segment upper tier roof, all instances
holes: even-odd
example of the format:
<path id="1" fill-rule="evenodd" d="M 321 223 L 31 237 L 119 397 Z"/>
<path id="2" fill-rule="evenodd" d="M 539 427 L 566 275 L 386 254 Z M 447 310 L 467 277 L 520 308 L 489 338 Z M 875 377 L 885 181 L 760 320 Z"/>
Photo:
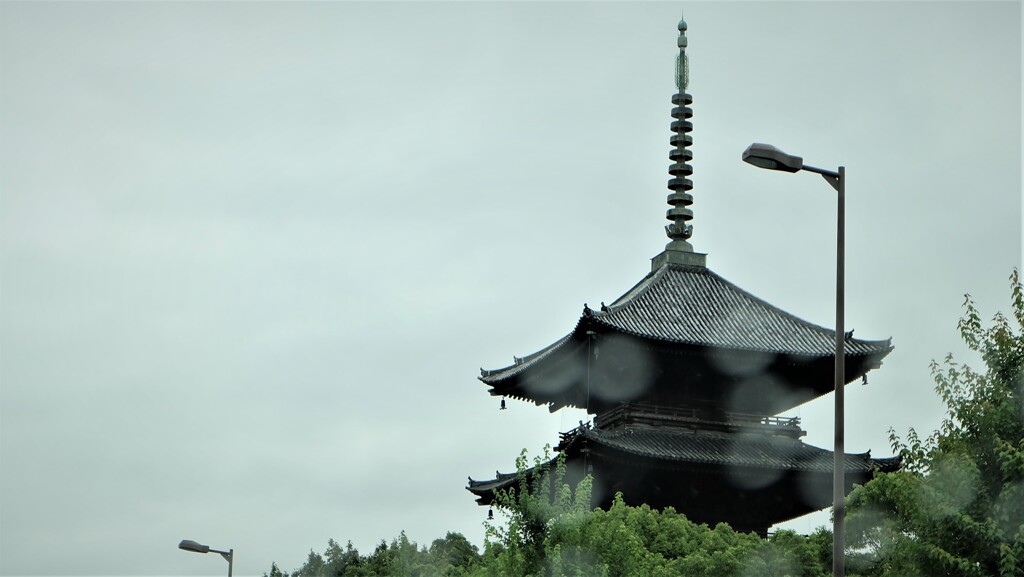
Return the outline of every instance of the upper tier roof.
<path id="1" fill-rule="evenodd" d="M 692 357 L 732 355 L 734 359 L 764 358 L 763 372 L 788 387 L 815 389 L 813 394 L 795 396 L 793 404 L 778 402 L 781 411 L 831 390 L 830 368 L 835 346 L 835 332 L 796 317 L 756 297 L 705 268 L 668 263 L 658 268 L 609 306 L 594 311 L 587 306 L 573 332 L 538 352 L 519 359 L 512 365 L 497 370 L 482 370 L 481 380 L 492 387 L 491 393 L 552 404 L 552 410 L 565 405 L 582 406 L 578 391 L 582 372 L 577 369 L 581 361 L 586 367 L 588 336 L 618 334 L 636 341 L 639 346 L 658 351 L 645 357 L 648 365 L 654 366 L 659 387 L 665 384 L 678 389 L 677 383 L 688 380 L 696 387 L 711 383 L 716 378 L 708 374 L 725 369 L 719 360 L 695 372 L 698 360 L 685 361 L 673 352 L 688 352 Z M 846 383 L 877 367 L 892 348 L 889 340 L 863 340 L 849 337 L 845 338 Z M 605 339 L 600 358 L 591 363 L 591 380 L 598 365 L 609 362 L 606 357 L 618 351 Z M 548 387 L 538 384 L 543 380 L 553 381 Z M 740 382 L 729 375 L 723 382 Z"/>
<path id="2" fill-rule="evenodd" d="M 604 311 L 592 311 L 596 322 L 631 335 L 680 343 L 735 349 L 814 356 L 833 356 L 835 348 L 835 331 L 802 320 L 754 296 L 707 269 L 668 264 L 651 273 Z M 870 341 L 848 338 L 845 347 L 846 355 L 860 355 L 886 352 L 891 348 L 888 341 Z"/>

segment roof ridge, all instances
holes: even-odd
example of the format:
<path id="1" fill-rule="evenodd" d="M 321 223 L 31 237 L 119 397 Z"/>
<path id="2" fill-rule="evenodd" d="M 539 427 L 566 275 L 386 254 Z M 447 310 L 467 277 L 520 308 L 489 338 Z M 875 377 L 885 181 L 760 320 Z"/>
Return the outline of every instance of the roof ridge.
<path id="1" fill-rule="evenodd" d="M 709 272 L 709 270 L 703 267 L 682 265 L 673 263 L 666 263 L 657 269 L 650 272 L 642 279 L 620 296 L 607 307 L 609 311 L 602 311 L 609 313 L 614 312 L 616 308 L 621 308 L 638 296 L 646 292 L 659 279 L 665 275 L 667 270 L 674 269 L 684 270 L 688 272 L 700 273 Z"/>
<path id="2" fill-rule="evenodd" d="M 729 287 L 737 291 L 742 293 L 757 305 L 763 308 L 780 313 L 784 317 L 794 320 L 825 332 L 834 334 L 836 330 L 807 320 L 800 317 L 768 302 L 765 300 L 749 292 L 741 287 L 709 269 L 705 269 L 707 273 Z M 851 337 L 847 339 L 847 342 L 869 343 L 886 343 L 891 342 L 891 336 L 887 339 L 873 340 L 856 339 Z"/>
<path id="3" fill-rule="evenodd" d="M 612 312 L 637 296 L 645 292 L 653 282 L 653 279 L 662 275 L 662 271 L 664 267 L 648 273 L 640 280 L 629 289 L 615 300 L 611 304 L 607 305 L 608 311 L 601 312 Z"/>

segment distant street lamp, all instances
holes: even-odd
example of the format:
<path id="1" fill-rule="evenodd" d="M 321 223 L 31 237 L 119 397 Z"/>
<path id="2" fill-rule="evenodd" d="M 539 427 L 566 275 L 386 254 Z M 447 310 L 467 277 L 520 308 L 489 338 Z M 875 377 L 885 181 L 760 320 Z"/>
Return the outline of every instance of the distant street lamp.
<path id="1" fill-rule="evenodd" d="M 835 402 L 834 466 L 833 485 L 833 577 L 845 577 L 845 557 L 844 520 L 845 516 L 844 409 L 845 360 L 844 355 L 845 334 L 844 329 L 845 207 L 845 166 L 839 166 L 837 172 L 805 165 L 801 157 L 790 155 L 771 145 L 754 142 L 742 154 L 743 161 L 761 168 L 789 172 L 804 170 L 820 174 L 838 192 L 836 311 L 835 346 L 835 374 L 834 378 Z"/>
<path id="2" fill-rule="evenodd" d="M 233 557 L 233 549 L 229 549 L 228 551 L 223 551 L 212 549 L 207 545 L 200 544 L 191 540 L 183 540 L 178 544 L 179 549 L 205 554 L 209 552 L 219 553 L 229 564 L 228 573 L 228 577 L 232 577 Z"/>

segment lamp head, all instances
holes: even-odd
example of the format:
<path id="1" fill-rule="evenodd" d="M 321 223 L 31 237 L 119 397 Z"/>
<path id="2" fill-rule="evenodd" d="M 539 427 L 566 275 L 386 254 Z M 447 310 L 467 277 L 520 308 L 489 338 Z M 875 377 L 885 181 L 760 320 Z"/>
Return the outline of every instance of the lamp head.
<path id="1" fill-rule="evenodd" d="M 803 167 L 802 157 L 790 155 L 771 145 L 760 143 L 753 143 L 743 152 L 742 157 L 743 161 L 758 167 L 773 170 L 792 172 L 800 171 Z"/>
<path id="2" fill-rule="evenodd" d="M 178 545 L 179 549 L 200 553 L 207 553 L 210 551 L 210 547 L 207 545 L 203 545 L 191 540 L 183 540 Z"/>

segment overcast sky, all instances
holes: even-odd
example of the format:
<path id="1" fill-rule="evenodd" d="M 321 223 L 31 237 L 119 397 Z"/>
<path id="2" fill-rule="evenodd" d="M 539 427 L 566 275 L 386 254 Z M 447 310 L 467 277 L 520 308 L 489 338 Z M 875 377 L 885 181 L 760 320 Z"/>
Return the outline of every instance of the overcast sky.
<path id="1" fill-rule="evenodd" d="M 662 250 L 677 20 L 685 7 L 694 102 L 694 238 L 711 270 L 805 320 L 833 327 L 835 207 L 833 191 L 817 175 L 766 172 L 739 161 L 750 142 L 771 142 L 815 166 L 848 168 L 847 326 L 863 339 L 892 338 L 896 348 L 866 386 L 848 387 L 847 450 L 889 456 L 887 429 L 933 431 L 943 415 L 928 373 L 928 362 L 951 351 L 968 360 L 955 329 L 965 292 L 973 294 L 986 318 L 1009 305 L 1007 276 L 1021 261 L 1021 6 L 1020 2 L 294 3 L 38 3 L 2 2 L 0 16 L 0 571 L 4 575 L 222 575 L 224 561 L 175 549 L 186 538 L 237 551 L 236 575 L 299 567 L 310 549 L 350 540 L 364 553 L 402 531 L 422 545 L 455 530 L 481 545 L 485 512 L 465 489 L 466 480 L 511 470 L 522 447 L 535 454 L 583 416 L 512 401 L 504 412 L 476 379 L 479 367 L 500 368 L 570 332 L 586 303 L 611 302 L 649 272 L 649 259 Z M 831 446 L 831 394 L 785 414 L 801 417 L 811 445 Z M 804 533 L 828 521 L 827 512 L 786 525 Z"/>

